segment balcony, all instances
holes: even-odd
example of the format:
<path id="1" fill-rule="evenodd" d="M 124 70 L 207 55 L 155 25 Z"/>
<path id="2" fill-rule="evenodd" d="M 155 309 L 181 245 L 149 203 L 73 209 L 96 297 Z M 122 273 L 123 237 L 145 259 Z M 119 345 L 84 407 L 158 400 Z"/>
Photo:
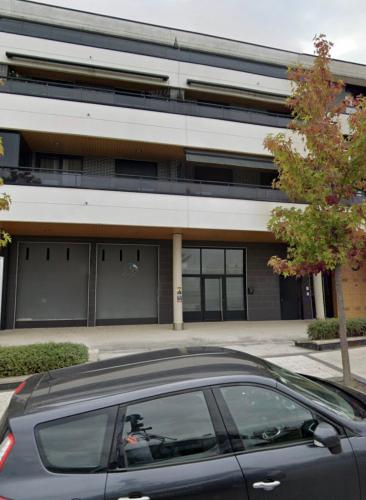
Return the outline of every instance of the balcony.
<path id="1" fill-rule="evenodd" d="M 7 78 L 0 87 L 0 92 L 5 93 L 64 100 L 135 109 L 148 110 L 158 112 L 208 118 L 273 127 L 286 128 L 290 119 L 288 115 L 241 107 L 237 107 L 186 100 L 179 100 L 142 93 L 136 93 L 106 88 L 100 88 L 57 82 L 30 79 L 14 78 Z"/>
<path id="2" fill-rule="evenodd" d="M 132 192 L 208 197 L 274 202 L 290 202 L 284 192 L 265 186 L 207 181 L 199 181 L 190 179 L 157 177 L 148 177 L 124 175 L 94 175 L 76 172 L 57 170 L 50 171 L 45 169 L 24 167 L 0 167 L 0 177 L 4 179 L 5 184 L 56 187 Z"/>

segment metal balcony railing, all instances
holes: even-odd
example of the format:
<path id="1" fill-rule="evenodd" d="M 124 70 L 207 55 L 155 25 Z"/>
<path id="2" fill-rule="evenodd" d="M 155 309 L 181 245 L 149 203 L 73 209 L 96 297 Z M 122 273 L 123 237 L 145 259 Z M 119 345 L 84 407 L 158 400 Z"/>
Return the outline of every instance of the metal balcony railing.
<path id="1" fill-rule="evenodd" d="M 190 179 L 158 177 L 147 177 L 127 175 L 99 175 L 82 172 L 75 172 L 59 170 L 50 170 L 26 167 L 12 167 L 0 166 L 0 176 L 6 184 L 76 188 L 87 189 L 121 191 L 191 196 L 211 197 L 276 202 L 289 202 L 288 198 L 283 192 L 264 186 L 245 184 L 199 181 Z"/>
<path id="2" fill-rule="evenodd" d="M 68 83 L 16 78 L 7 78 L 0 87 L 0 92 L 74 101 L 146 110 L 216 119 L 282 128 L 286 128 L 290 119 L 288 115 L 241 107 L 236 107 L 196 101 L 174 99 L 143 93 L 136 93 L 106 88 L 83 86 Z"/>

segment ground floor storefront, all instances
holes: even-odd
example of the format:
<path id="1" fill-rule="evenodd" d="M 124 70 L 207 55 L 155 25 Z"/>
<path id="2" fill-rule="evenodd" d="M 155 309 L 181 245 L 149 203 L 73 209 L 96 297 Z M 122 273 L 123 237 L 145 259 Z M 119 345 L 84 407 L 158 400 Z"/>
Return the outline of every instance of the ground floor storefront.
<path id="1" fill-rule="evenodd" d="M 316 316 L 314 286 L 312 280 L 283 279 L 274 274 L 267 264 L 271 255 L 284 255 L 285 247 L 275 242 L 192 240 L 186 239 L 180 234 L 174 234 L 168 239 L 44 237 L 16 236 L 4 255 L 2 316 L 2 329 L 54 326 L 91 326 L 121 324 L 174 324 L 176 329 L 182 329 L 183 323 L 207 321 L 312 319 Z M 325 311 L 332 293 L 330 284 L 322 287 Z"/>

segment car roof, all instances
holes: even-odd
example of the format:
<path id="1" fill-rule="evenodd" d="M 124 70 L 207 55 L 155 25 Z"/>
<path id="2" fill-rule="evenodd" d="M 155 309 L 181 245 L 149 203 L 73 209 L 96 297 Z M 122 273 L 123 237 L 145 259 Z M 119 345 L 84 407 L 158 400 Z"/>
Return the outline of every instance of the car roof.
<path id="1" fill-rule="evenodd" d="M 50 371 L 38 380 L 29 397 L 25 409 L 26 413 L 39 411 L 47 408 L 97 398 L 157 387 L 168 384 L 222 377 L 248 375 L 275 378 L 270 366 L 263 360 L 245 353 L 229 349 L 217 347 L 189 347 L 160 350 L 126 356 Z"/>

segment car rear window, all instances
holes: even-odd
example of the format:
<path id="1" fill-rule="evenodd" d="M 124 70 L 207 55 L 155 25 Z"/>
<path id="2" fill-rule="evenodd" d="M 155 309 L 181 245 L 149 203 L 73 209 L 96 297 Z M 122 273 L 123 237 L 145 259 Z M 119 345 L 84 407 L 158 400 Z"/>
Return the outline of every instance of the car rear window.
<path id="1" fill-rule="evenodd" d="M 38 425 L 36 429 L 36 440 L 42 461 L 47 469 L 54 472 L 85 473 L 97 472 L 105 468 L 108 460 L 117 409 L 109 408 L 63 418 Z"/>

